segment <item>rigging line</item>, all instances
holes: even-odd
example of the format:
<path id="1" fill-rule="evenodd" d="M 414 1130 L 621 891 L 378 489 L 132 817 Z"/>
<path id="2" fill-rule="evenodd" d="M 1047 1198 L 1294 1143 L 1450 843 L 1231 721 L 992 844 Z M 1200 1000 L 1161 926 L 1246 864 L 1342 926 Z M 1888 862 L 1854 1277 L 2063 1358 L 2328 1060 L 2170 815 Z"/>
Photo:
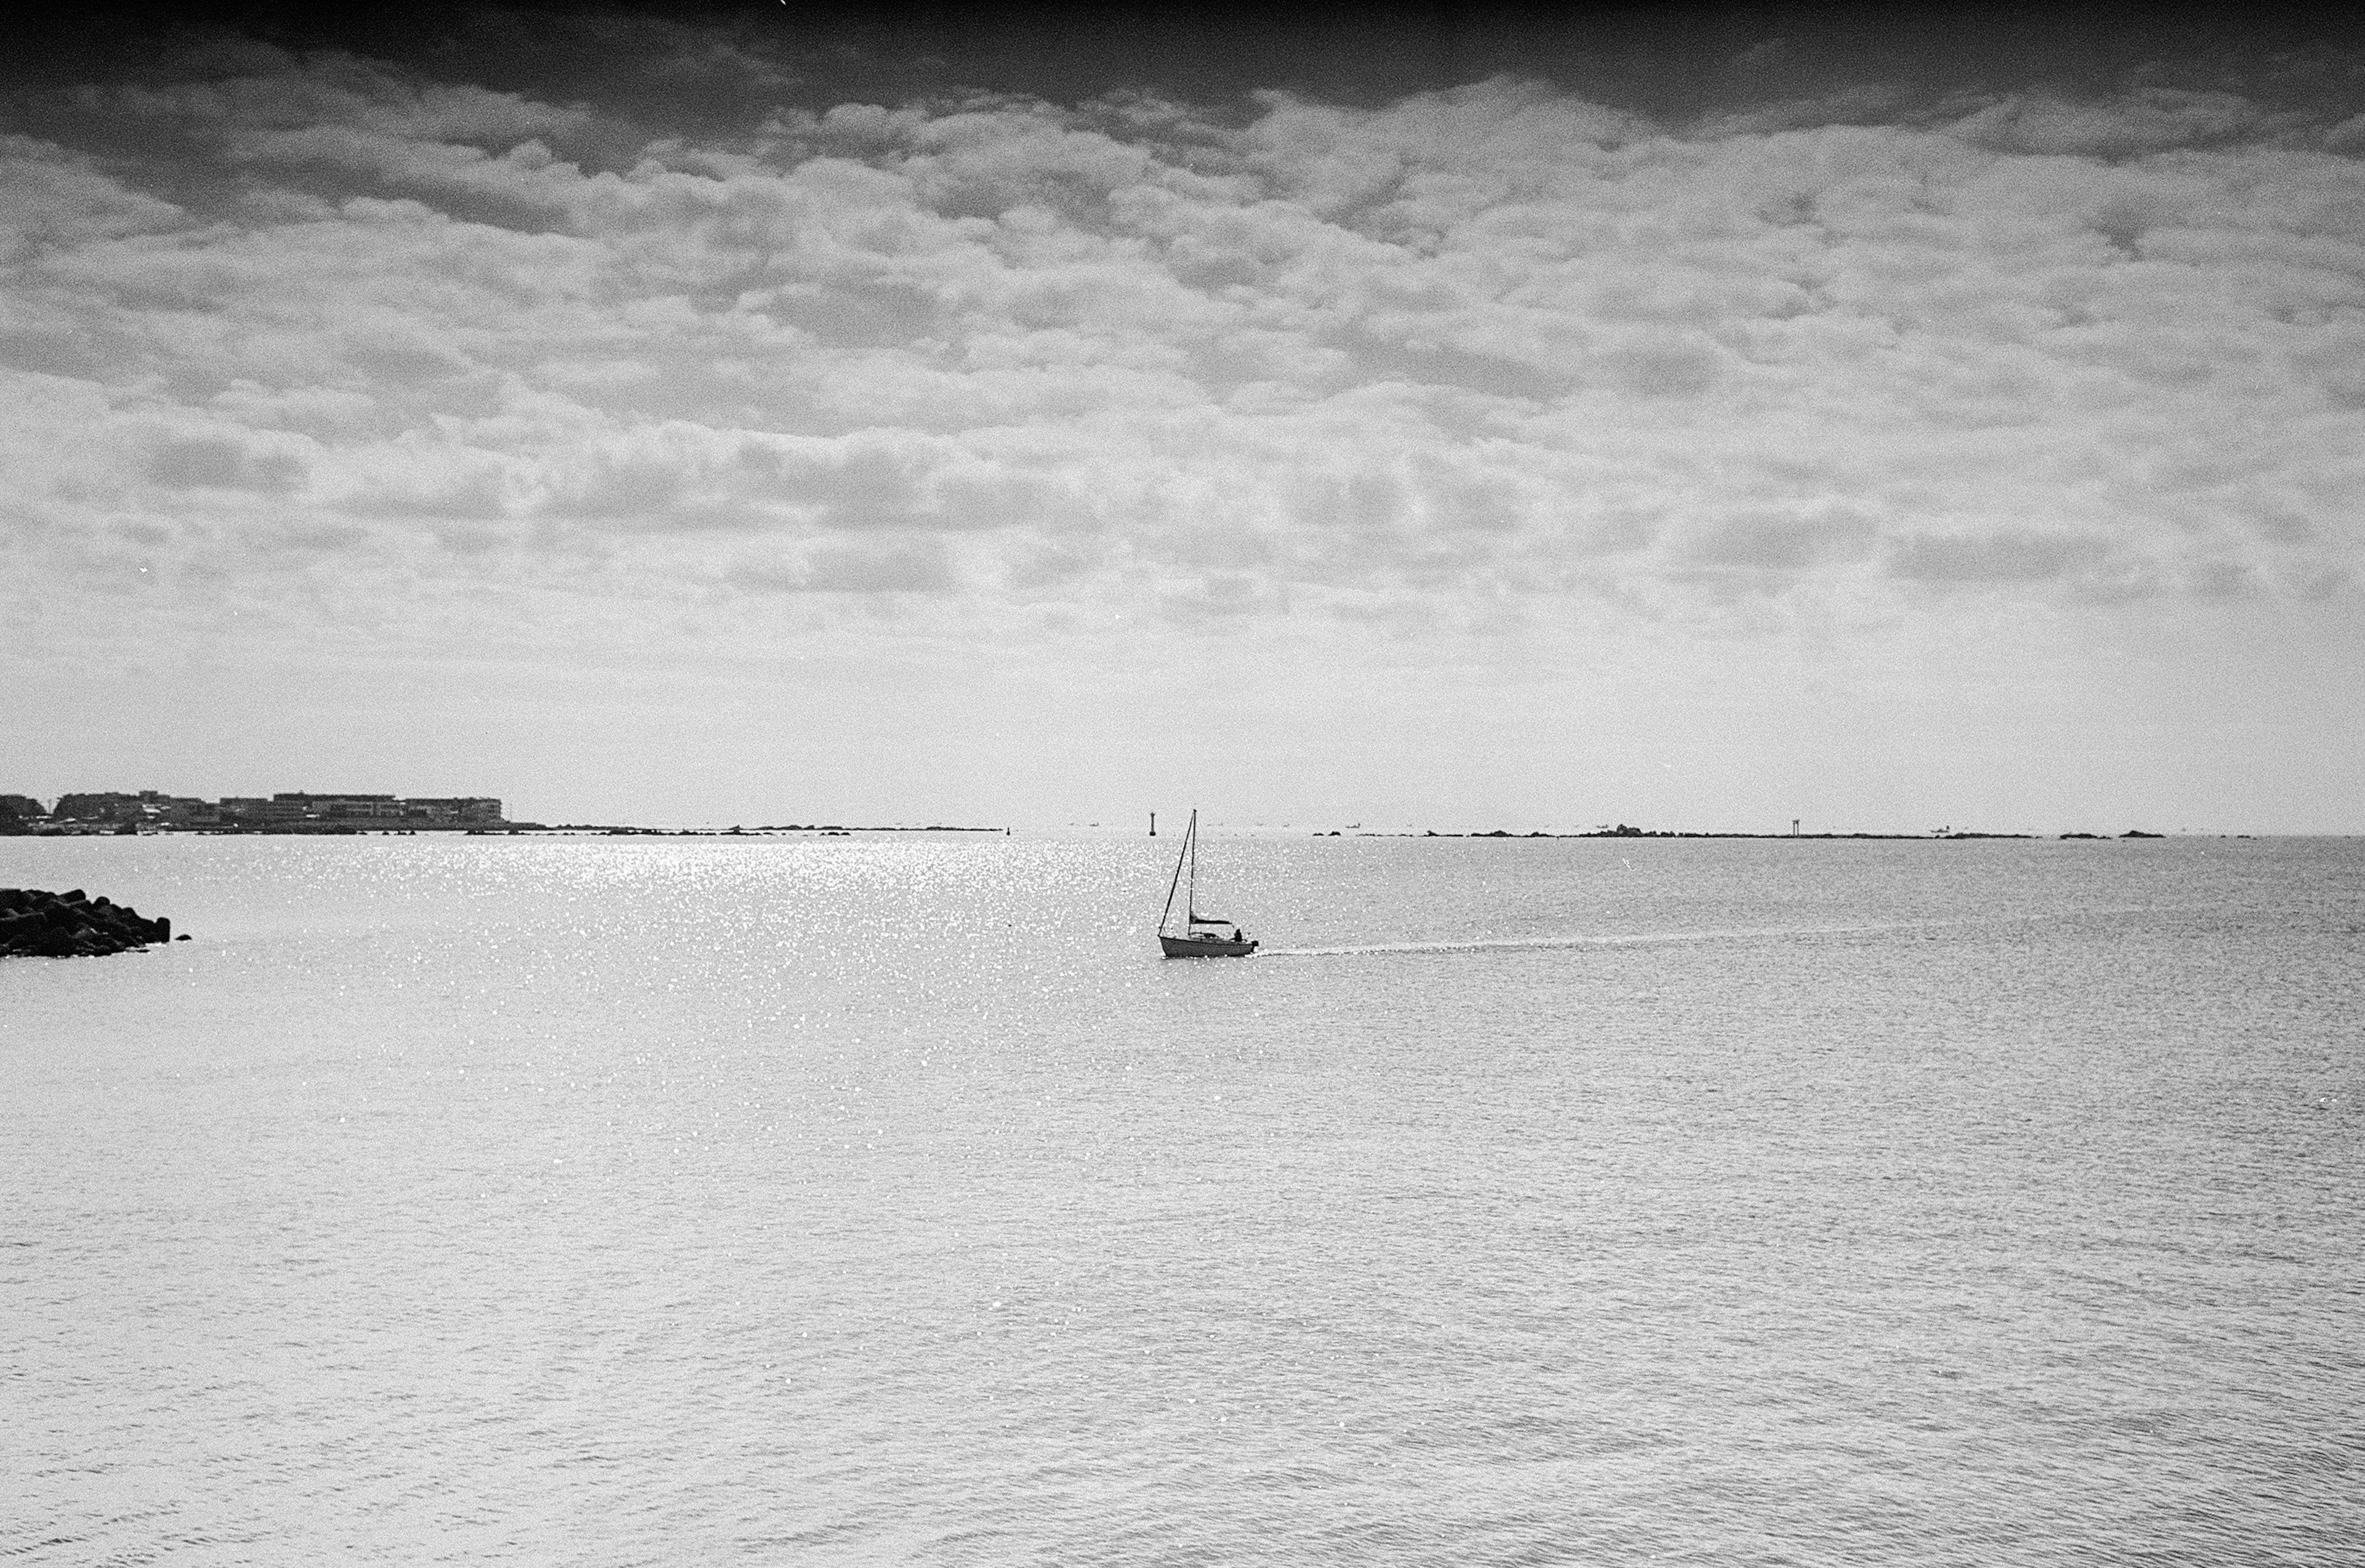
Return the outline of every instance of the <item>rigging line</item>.
<path id="1" fill-rule="evenodd" d="M 1170 887 L 1158 930 L 1162 934 L 1171 919 L 1171 903 L 1182 875 L 1184 857 L 1189 853 L 1189 836 L 1187 833 L 1183 855 L 1179 856 L 1174 876 L 1170 882 Z M 1195 812 L 1192 825 L 1195 829 Z"/>

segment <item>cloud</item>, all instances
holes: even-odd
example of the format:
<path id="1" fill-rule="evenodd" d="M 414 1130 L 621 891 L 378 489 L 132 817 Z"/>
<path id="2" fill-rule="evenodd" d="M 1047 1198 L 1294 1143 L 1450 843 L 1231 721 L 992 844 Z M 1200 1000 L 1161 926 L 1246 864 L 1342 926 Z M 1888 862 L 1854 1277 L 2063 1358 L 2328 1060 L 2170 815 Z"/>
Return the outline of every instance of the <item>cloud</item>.
<path id="1" fill-rule="evenodd" d="M 289 453 L 255 449 L 236 439 L 209 436 L 183 436 L 163 439 L 148 454 L 144 470 L 147 479 L 172 490 L 201 488 L 267 491 L 284 491 L 295 488 L 304 476 L 303 464 Z"/>
<path id="2" fill-rule="evenodd" d="M 1910 534 L 1893 542 L 1888 570 L 1899 577 L 1935 583 L 2024 584 L 2057 580 L 2089 569 L 2108 559 L 2113 553 L 2110 542 L 2099 538 L 2006 530 L 1984 534 Z"/>
<path id="3" fill-rule="evenodd" d="M 1697 397 L 1711 388 L 1723 372 L 1725 357 L 1713 342 L 1670 338 L 1639 342 L 1613 351 L 1608 357 L 1626 388 L 1649 397 Z"/>
<path id="4" fill-rule="evenodd" d="M 327 50 L 300 58 L 268 49 L 235 62 L 249 68 L 198 80 L 82 88 L 73 94 L 74 107 L 95 119 L 165 123 L 212 140 L 233 160 L 273 146 L 273 138 L 346 126 L 419 147 L 461 144 L 507 148 L 535 139 L 565 139 L 591 126 L 592 113 L 584 107 L 549 105 L 469 84 L 423 80 L 389 65 Z"/>
<path id="5" fill-rule="evenodd" d="M 1508 77 L 1358 108 L 1269 92 L 1233 119 L 1142 94 L 1069 107 L 986 94 L 947 102 L 751 106 L 796 74 L 730 33 L 667 32 L 647 71 L 728 75 L 741 107 L 662 125 L 342 56 L 239 50 L 173 78 L 17 102 L 49 134 L 0 139 L 7 240 L 0 355 L 27 418 L 0 435 L 0 461 L 58 561 L 114 562 L 134 526 L 186 582 L 222 582 L 296 547 L 420 607 L 520 588 L 585 598 L 912 595 L 1017 626 L 1049 602 L 1208 624 L 1271 617 L 1474 627 L 1586 613 L 1727 613 L 1737 582 L 1763 604 L 1914 602 L 1950 587 L 2005 596 L 2300 594 L 2352 572 L 2365 375 L 2352 332 L 2365 174 L 2291 115 L 2221 93 L 2148 90 L 2093 102 L 2033 94 L 1932 112 L 1870 87 L 1666 124 Z"/>
<path id="6" fill-rule="evenodd" d="M 14 262 L 49 246 L 73 246 L 172 226 L 183 218 L 182 210 L 173 203 L 130 188 L 98 169 L 87 157 L 32 138 L 0 132 L 0 260 Z"/>
<path id="7" fill-rule="evenodd" d="M 1692 134 L 1709 140 L 1839 124 L 1868 124 L 1892 118 L 1906 98 L 1898 88 L 1876 84 L 1857 84 L 1816 96 L 1784 100 L 1703 118 Z M 1736 71 L 1775 62 L 1779 56 L 1761 53 L 1770 46 L 1760 45 L 1746 52 L 1734 62 Z"/>
<path id="8" fill-rule="evenodd" d="M 2081 102 L 2039 94 L 2007 97 L 1968 115 L 1950 127 L 1952 133 L 1977 145 L 2009 153 L 2120 157 L 2259 135 L 2289 122 L 2231 93 L 2154 87 L 2098 102 Z"/>
<path id="9" fill-rule="evenodd" d="M 1858 560 L 1872 551 L 1879 532 L 1872 520 L 1849 508 L 1826 506 L 1803 514 L 1760 512 L 1729 518 L 1707 531 L 1691 547 L 1691 558 L 1701 565 L 1793 572 L 1830 563 Z"/>
<path id="10" fill-rule="evenodd" d="M 822 545 L 793 560 L 759 557 L 736 562 L 727 576 L 735 584 L 762 591 L 844 594 L 937 594 L 955 588 L 958 584 L 951 554 L 939 539 L 919 539 L 864 541 Z"/>

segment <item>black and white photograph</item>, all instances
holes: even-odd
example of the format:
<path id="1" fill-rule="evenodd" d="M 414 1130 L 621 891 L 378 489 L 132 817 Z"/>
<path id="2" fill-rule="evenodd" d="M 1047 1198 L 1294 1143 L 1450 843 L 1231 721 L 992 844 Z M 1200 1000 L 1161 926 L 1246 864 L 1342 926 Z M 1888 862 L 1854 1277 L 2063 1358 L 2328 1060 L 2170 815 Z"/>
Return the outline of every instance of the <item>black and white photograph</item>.
<path id="1" fill-rule="evenodd" d="M 47 7 L 0 32 L 0 1562 L 27 1568 L 2355 1568 L 2365 1562 L 2365 17 L 2303 6 L 1593 4 L 1242 6 L 505 0 L 378 6 L 220 2 Z"/>

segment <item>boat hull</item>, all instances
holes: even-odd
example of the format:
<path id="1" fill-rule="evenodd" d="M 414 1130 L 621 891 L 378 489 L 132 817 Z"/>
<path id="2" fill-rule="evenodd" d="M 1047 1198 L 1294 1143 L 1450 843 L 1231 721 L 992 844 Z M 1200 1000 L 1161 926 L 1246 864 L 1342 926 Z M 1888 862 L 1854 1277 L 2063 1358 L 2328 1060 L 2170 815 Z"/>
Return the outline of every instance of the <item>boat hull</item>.
<path id="1" fill-rule="evenodd" d="M 1241 941 L 1210 938 L 1175 937 L 1161 934 L 1159 939 L 1165 958 L 1235 958 L 1250 956 L 1260 945 L 1256 940 Z"/>

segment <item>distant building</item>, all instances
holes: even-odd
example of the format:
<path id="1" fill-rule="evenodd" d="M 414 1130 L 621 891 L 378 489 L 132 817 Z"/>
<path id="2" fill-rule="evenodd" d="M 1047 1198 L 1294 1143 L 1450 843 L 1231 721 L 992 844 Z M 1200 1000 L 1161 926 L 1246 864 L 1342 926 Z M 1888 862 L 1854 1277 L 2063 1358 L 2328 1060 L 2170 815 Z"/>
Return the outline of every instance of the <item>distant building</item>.
<path id="1" fill-rule="evenodd" d="M 274 806 L 295 806 L 297 815 L 334 822 L 368 822 L 398 820 L 404 813 L 398 798 L 389 794 L 314 794 L 300 792 L 281 792 L 273 796 Z"/>
<path id="2" fill-rule="evenodd" d="M 406 816 L 429 823 L 498 823 L 503 820 L 501 801 L 497 798 L 407 798 L 400 802 Z"/>
<path id="3" fill-rule="evenodd" d="M 214 819 L 218 809 L 211 802 L 194 797 L 172 797 L 151 790 L 139 792 L 142 823 L 151 824 L 185 825 Z"/>

